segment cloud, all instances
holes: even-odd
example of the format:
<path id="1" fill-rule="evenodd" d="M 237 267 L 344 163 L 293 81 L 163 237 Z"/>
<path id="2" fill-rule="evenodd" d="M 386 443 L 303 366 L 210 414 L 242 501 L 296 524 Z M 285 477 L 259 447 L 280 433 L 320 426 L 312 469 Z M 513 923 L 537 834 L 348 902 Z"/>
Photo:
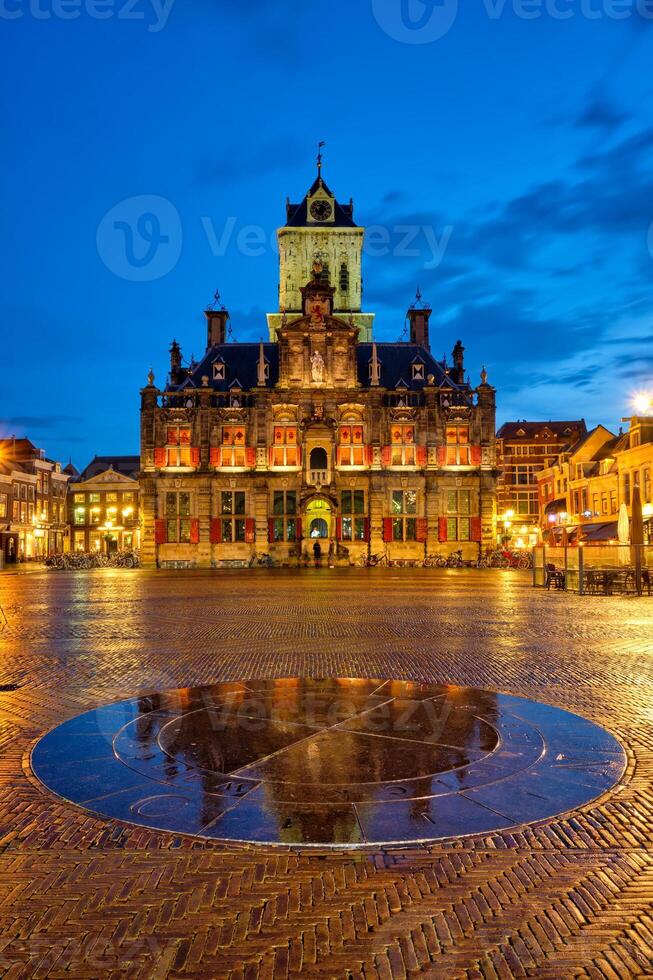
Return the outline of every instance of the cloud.
<path id="1" fill-rule="evenodd" d="M 611 132 L 619 128 L 631 118 L 629 113 L 616 108 L 609 100 L 596 96 L 587 103 L 575 121 L 575 126 L 580 129 L 594 129 L 607 132 Z"/>
<path id="2" fill-rule="evenodd" d="M 57 415 L 49 415 L 47 416 L 24 416 L 0 417 L 0 427 L 10 428 L 14 427 L 18 429 L 49 429 L 56 428 L 63 423 L 77 424 L 81 422 L 81 418 L 77 416 Z"/>
<path id="3" fill-rule="evenodd" d="M 289 159 L 304 158 L 306 148 L 294 140 L 283 138 L 275 138 L 255 145 L 243 143 L 239 145 L 230 144 L 229 152 L 224 154 L 218 159 L 210 159 L 208 151 L 197 167 L 197 181 L 203 184 L 210 183 L 230 184 L 263 176 L 287 169 Z"/>

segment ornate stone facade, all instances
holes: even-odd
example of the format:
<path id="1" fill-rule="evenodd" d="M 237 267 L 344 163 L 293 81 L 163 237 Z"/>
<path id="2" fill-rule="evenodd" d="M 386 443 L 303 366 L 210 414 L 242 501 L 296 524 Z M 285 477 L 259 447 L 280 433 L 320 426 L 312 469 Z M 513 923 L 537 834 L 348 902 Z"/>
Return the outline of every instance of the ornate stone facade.
<path id="1" fill-rule="evenodd" d="M 317 256 L 300 293 L 299 311 L 281 310 L 272 324 L 276 341 L 265 344 L 225 343 L 226 310 L 207 311 L 208 343 L 202 362 L 183 368 L 180 347 L 173 341 L 169 382 L 159 391 L 152 375 L 141 393 L 141 459 L 142 557 L 145 564 L 209 567 L 248 563 L 263 553 L 282 563 L 314 560 L 318 541 L 323 560 L 338 564 L 357 563 L 370 554 L 385 555 L 391 560 L 419 560 L 430 554 L 461 550 L 469 560 L 493 543 L 495 530 L 495 393 L 483 371 L 478 387 L 472 387 L 464 374 L 464 349 L 459 341 L 454 348 L 451 367 L 431 356 L 428 335 L 430 311 L 419 303 L 409 310 L 410 342 L 378 343 L 363 341 L 355 313 L 340 315 L 337 308 L 338 288 Z M 299 208 L 308 215 L 315 184 Z M 318 216 L 328 213 L 327 207 L 313 209 Z"/>

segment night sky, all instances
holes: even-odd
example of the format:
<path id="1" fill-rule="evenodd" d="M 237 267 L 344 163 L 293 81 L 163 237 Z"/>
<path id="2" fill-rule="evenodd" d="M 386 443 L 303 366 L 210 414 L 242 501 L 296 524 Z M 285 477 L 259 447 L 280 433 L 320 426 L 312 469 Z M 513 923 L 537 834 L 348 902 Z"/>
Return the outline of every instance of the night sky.
<path id="1" fill-rule="evenodd" d="M 433 309 L 432 348 L 439 357 L 461 337 L 474 383 L 484 363 L 498 391 L 498 422 L 513 418 L 576 418 L 617 427 L 634 391 L 653 385 L 652 321 L 653 305 L 653 0 L 548 0 L 427 0 L 175 0 L 25 0 L 3 0 L 0 18 L 3 147 L 0 162 L 4 190 L 0 221 L 3 256 L 0 428 L 3 435 L 28 435 L 50 455 L 83 467 L 94 454 L 138 452 L 139 393 L 150 367 L 164 384 L 171 338 L 179 339 L 185 358 L 204 353 L 204 310 L 218 287 L 239 342 L 266 336 L 265 312 L 277 309 L 277 263 L 273 231 L 284 222 L 286 195 L 299 202 L 314 178 L 316 143 L 326 140 L 324 178 L 342 202 L 354 198 L 357 223 L 378 227 L 364 265 L 364 309 L 377 313 L 376 339 L 399 340 L 417 284 Z"/>

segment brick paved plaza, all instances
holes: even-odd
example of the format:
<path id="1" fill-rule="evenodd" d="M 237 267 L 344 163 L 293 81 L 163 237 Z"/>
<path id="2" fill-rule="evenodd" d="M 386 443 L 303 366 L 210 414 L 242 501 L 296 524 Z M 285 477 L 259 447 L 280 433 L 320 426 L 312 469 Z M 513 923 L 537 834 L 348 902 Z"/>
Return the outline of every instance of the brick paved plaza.
<path id="1" fill-rule="evenodd" d="M 18 687 L 0 694 L 1 781 L 0 974 L 5 977 L 381 977 L 653 977 L 653 789 L 653 601 L 616 597 L 585 597 L 531 590 L 528 573 L 508 571 L 334 570 L 299 572 L 281 570 L 225 573 L 123 572 L 13 574 L 0 577 L 0 684 Z M 44 732 L 88 709 L 142 693 L 252 677 L 302 676 L 393 677 L 468 685 L 533 698 L 581 714 L 616 734 L 628 751 L 628 769 L 621 786 L 576 812 L 521 829 L 402 849 L 334 851 L 227 844 L 155 831 L 93 816 L 43 790 L 29 770 L 30 749 Z"/>

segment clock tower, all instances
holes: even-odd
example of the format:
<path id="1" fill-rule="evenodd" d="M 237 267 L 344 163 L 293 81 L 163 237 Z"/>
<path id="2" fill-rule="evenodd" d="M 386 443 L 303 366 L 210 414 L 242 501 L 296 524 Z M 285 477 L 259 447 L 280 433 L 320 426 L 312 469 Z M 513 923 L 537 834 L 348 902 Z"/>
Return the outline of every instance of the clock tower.
<path id="1" fill-rule="evenodd" d="M 270 341 L 275 341 L 284 316 L 290 318 L 302 316 L 302 289 L 311 278 L 313 266 L 317 263 L 321 264 L 323 282 L 334 290 L 333 314 L 351 314 L 355 325 L 359 329 L 359 342 L 371 342 L 374 314 L 361 312 L 362 294 L 362 278 L 361 271 L 364 228 L 357 226 L 353 219 L 353 202 L 340 204 L 322 178 L 322 158 L 318 156 L 318 175 L 300 204 L 286 203 L 286 225 L 277 231 L 279 254 L 279 312 L 267 315 Z"/>

